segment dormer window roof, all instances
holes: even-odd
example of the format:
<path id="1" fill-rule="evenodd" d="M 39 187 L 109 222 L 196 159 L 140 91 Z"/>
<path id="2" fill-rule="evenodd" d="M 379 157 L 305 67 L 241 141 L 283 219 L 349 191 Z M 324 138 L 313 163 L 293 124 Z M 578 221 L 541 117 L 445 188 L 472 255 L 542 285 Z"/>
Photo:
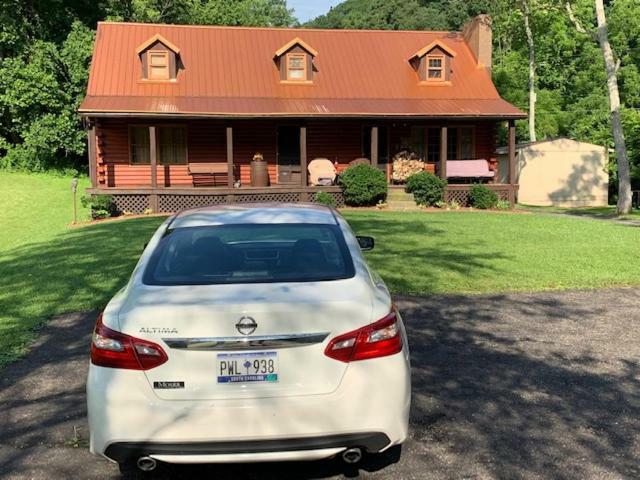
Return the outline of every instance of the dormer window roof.
<path id="1" fill-rule="evenodd" d="M 304 50 L 313 57 L 317 56 L 318 52 L 305 42 L 298 37 L 296 37 L 286 44 L 284 45 L 275 52 L 275 57 L 280 57 L 296 46 L 298 46 Z"/>
<path id="2" fill-rule="evenodd" d="M 160 34 L 157 34 L 152 37 L 137 47 L 136 52 L 138 55 L 142 53 L 153 45 L 158 42 L 162 44 L 170 50 L 174 52 L 176 55 L 180 53 L 180 49 Z"/>
<path id="3" fill-rule="evenodd" d="M 297 37 L 284 45 L 275 52 L 274 60 L 279 69 L 281 83 L 292 83 L 307 84 L 312 83 L 314 70 L 313 59 L 318 53 L 315 49 L 301 39 Z"/>
<path id="4" fill-rule="evenodd" d="M 157 34 L 152 37 L 143 43 L 136 49 L 136 53 L 139 57 L 141 62 L 142 80 L 155 82 L 176 81 L 180 63 L 179 55 L 180 51 L 178 47 L 161 35 Z"/>
<path id="5" fill-rule="evenodd" d="M 417 51 L 411 58 L 419 58 L 423 57 L 428 53 L 437 48 L 441 50 L 445 53 L 454 58 L 456 54 L 454 50 L 449 47 L 443 42 L 439 40 L 435 40 L 435 41 Z"/>
<path id="6" fill-rule="evenodd" d="M 418 51 L 408 60 L 418 74 L 420 83 L 448 85 L 451 75 L 451 70 L 452 60 L 457 53 L 443 42 L 436 40 Z"/>

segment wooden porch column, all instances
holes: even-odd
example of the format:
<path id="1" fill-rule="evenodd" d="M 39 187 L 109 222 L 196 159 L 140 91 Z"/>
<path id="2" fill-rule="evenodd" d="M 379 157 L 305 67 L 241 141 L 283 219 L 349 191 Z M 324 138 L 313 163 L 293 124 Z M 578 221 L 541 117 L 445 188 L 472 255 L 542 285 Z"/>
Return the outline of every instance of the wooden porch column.
<path id="1" fill-rule="evenodd" d="M 371 130 L 371 162 L 372 166 L 377 167 L 378 163 L 378 153 L 379 149 L 378 146 L 379 142 L 378 127 L 374 125 Z"/>
<path id="2" fill-rule="evenodd" d="M 158 197 L 156 192 L 157 186 L 157 154 L 156 131 L 156 126 L 149 126 L 150 155 L 151 181 L 152 192 L 149 199 L 149 206 L 154 212 L 158 212 Z"/>
<path id="3" fill-rule="evenodd" d="M 228 171 L 228 187 L 233 188 L 235 180 L 234 177 L 233 152 L 233 130 L 231 126 L 226 126 L 226 155 Z"/>
<path id="4" fill-rule="evenodd" d="M 515 120 L 509 120 L 508 127 L 509 127 L 508 138 L 508 184 L 510 185 L 509 196 L 509 200 L 512 206 L 514 206 L 516 201 L 516 189 L 515 185 L 516 181 L 515 140 L 516 137 Z"/>
<path id="5" fill-rule="evenodd" d="M 300 152 L 301 174 L 301 186 L 305 187 L 308 186 L 307 158 L 307 130 L 306 126 L 301 126 L 300 129 L 299 139 L 300 145 Z"/>
<path id="6" fill-rule="evenodd" d="M 447 179 L 446 172 L 446 167 L 448 146 L 447 145 L 448 133 L 447 126 L 442 126 L 441 129 L 441 137 L 440 154 L 439 173 L 439 177 L 445 180 Z"/>
<path id="7" fill-rule="evenodd" d="M 97 166 L 96 143 L 96 129 L 95 125 L 92 121 L 87 133 L 88 143 L 88 153 L 89 171 L 91 184 L 92 188 L 97 188 Z"/>
<path id="8" fill-rule="evenodd" d="M 510 119 L 509 123 L 508 144 L 508 184 L 514 184 L 516 175 L 515 170 L 515 121 Z"/>

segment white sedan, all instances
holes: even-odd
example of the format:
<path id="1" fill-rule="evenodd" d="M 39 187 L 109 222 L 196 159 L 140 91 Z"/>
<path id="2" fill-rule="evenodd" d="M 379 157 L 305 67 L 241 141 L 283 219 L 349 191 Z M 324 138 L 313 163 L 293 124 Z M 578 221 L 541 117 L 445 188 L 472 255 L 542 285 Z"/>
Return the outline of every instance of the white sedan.
<path id="1" fill-rule="evenodd" d="M 116 294 L 98 318 L 91 344 L 91 362 L 87 383 L 91 451 L 118 463 L 127 476 L 144 476 L 162 462 L 175 463 L 251 462 L 318 459 L 341 455 L 346 462 L 357 463 L 364 454 L 378 454 L 402 443 L 407 436 L 411 389 L 409 355 L 405 329 L 384 283 L 368 266 L 360 250 L 373 248 L 372 237 L 355 237 L 346 221 L 334 210 L 317 204 L 218 206 L 185 211 L 167 219 L 156 231 L 143 253 L 126 287 Z"/>

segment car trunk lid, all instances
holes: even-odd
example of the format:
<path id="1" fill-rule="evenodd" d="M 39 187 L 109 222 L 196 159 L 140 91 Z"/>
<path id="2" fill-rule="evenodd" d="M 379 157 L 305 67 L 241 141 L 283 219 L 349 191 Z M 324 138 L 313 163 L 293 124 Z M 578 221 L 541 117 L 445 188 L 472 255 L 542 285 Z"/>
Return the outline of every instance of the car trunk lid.
<path id="1" fill-rule="evenodd" d="M 180 400 L 273 397 L 327 394 L 338 387 L 348 364 L 327 357 L 323 354 L 327 343 L 334 336 L 358 328 L 371 322 L 371 297 L 366 283 L 355 277 L 350 279 L 320 282 L 153 287 L 145 286 L 135 289 L 119 313 L 120 330 L 124 333 L 158 343 L 164 348 L 169 358 L 165 364 L 144 372 L 159 398 Z M 248 376 L 239 379 L 239 374 Z"/>

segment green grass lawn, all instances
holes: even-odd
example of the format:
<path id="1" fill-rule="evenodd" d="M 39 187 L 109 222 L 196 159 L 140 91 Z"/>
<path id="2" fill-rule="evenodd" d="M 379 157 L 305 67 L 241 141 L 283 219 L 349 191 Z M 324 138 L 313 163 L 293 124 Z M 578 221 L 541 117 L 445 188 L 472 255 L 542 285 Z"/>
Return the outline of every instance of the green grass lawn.
<path id="1" fill-rule="evenodd" d="M 66 227 L 73 221 L 73 205 L 71 189 L 72 177 L 37 174 L 9 173 L 0 171 L 0 203 L 2 207 L 0 213 L 0 251 L 29 242 L 45 241 L 56 234 L 65 231 Z M 88 213 L 81 205 L 79 199 L 89 185 L 88 178 L 82 177 L 78 185 L 78 219 L 84 221 L 88 219 Z"/>
<path id="2" fill-rule="evenodd" d="M 376 236 L 377 248 L 367 254 L 370 262 L 380 273 L 394 292 L 414 294 L 445 293 L 489 293 L 510 291 L 601 287 L 640 284 L 640 228 L 568 217 L 532 214 L 512 214 L 469 212 L 445 212 L 441 213 L 366 211 L 349 210 L 343 213 L 358 234 Z M 98 223 L 77 228 L 67 228 L 71 218 L 69 179 L 0 173 L 0 223 L 2 230 L 0 237 L 0 367 L 18 357 L 34 336 L 38 327 L 55 314 L 101 308 L 126 281 L 145 243 L 163 219 L 159 216 Z"/>
<path id="3" fill-rule="evenodd" d="M 367 257 L 394 292 L 414 294 L 437 293 L 483 293 L 605 287 L 640 284 L 640 228 L 608 222 L 593 221 L 577 218 L 545 215 L 478 212 L 445 212 L 441 213 L 407 212 L 361 212 L 349 211 L 344 214 L 356 232 L 376 236 L 377 246 Z"/>

